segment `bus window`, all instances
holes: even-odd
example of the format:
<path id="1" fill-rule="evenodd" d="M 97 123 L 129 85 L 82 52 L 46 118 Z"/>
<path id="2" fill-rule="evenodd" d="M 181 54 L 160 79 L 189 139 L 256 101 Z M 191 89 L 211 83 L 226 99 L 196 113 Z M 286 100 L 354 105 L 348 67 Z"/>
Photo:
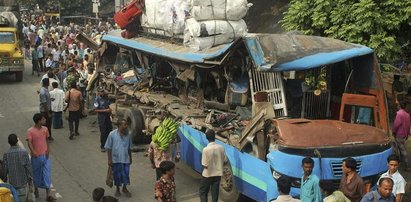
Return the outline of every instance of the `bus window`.
<path id="1" fill-rule="evenodd" d="M 362 124 L 367 125 L 374 126 L 378 125 L 377 113 L 376 108 L 377 108 L 376 103 L 376 96 L 364 95 L 352 94 L 344 93 L 343 96 L 341 108 L 340 113 L 340 120 L 345 122 L 352 123 Z"/>
<path id="2" fill-rule="evenodd" d="M 344 117 L 351 117 L 347 119 L 344 119 L 345 122 L 360 124 L 374 126 L 374 118 L 373 116 L 374 112 L 372 108 L 368 107 L 358 106 L 346 105 L 344 113 L 346 116 Z"/>

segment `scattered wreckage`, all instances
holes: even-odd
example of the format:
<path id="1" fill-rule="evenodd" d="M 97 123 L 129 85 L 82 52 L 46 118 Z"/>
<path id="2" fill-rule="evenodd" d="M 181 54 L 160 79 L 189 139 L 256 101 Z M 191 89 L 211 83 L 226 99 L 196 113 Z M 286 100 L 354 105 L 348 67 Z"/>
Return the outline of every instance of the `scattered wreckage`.
<path id="1" fill-rule="evenodd" d="M 130 39 L 121 38 L 121 31 L 113 31 L 102 37 L 102 43 L 99 49 L 98 74 L 87 89 L 92 90 L 92 84 L 104 85 L 115 103 L 111 106 L 116 116 L 127 119 L 134 144 L 147 143 L 161 122 L 159 117 L 165 114 L 182 120 L 177 134 L 181 139 L 181 161 L 200 173 L 202 169 L 200 162 L 202 149 L 208 144 L 203 132 L 208 128 L 215 130 L 218 136 L 218 143 L 224 146 L 230 163 L 225 170 L 220 187 L 220 198 L 225 201 L 234 201 L 241 193 L 257 201 L 270 201 L 278 196 L 276 181 L 281 174 L 293 179 L 291 195 L 298 197 L 301 173 L 301 159 L 310 155 L 315 161 L 314 172 L 321 178 L 338 182 L 342 174 L 341 165 L 344 158 L 350 156 L 358 160 L 358 174 L 369 184 L 375 183 L 379 174 L 386 170 L 386 165 L 377 163 L 383 161 L 392 153 L 387 114 L 387 106 L 377 60 L 371 48 L 322 37 L 288 34 L 248 34 L 240 39 L 204 50 L 194 50 L 170 39 L 162 39 L 142 34 Z"/>

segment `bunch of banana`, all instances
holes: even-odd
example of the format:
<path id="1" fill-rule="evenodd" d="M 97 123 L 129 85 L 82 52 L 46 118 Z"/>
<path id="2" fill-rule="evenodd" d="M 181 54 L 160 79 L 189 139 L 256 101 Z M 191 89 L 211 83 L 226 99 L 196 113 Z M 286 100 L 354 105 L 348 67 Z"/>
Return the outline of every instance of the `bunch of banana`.
<path id="1" fill-rule="evenodd" d="M 177 134 L 177 130 L 179 126 L 177 122 L 172 119 L 167 117 L 168 118 L 165 118 L 157 129 L 152 137 L 152 140 L 160 150 L 167 150 L 170 144 L 174 141 Z"/>

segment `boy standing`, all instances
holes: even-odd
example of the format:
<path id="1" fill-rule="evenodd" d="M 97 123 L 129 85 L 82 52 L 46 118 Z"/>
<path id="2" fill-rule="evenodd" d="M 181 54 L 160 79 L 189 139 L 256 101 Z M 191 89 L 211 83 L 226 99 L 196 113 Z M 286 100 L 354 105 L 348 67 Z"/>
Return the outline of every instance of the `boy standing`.
<path id="1" fill-rule="evenodd" d="M 54 90 L 50 91 L 51 102 L 52 118 L 53 128 L 56 129 L 62 128 L 63 126 L 62 112 L 64 108 L 64 99 L 65 95 L 64 91 L 58 88 L 58 84 L 57 82 L 53 82 L 52 85 L 53 89 Z"/>
<path id="2" fill-rule="evenodd" d="M 314 161 L 313 159 L 309 157 L 305 157 L 302 161 L 302 166 L 304 173 L 301 180 L 301 195 L 300 197 L 301 201 L 306 202 L 321 202 L 322 198 L 320 189 L 319 184 L 319 179 L 316 175 L 312 173 L 314 166 Z"/>
<path id="3" fill-rule="evenodd" d="M 410 166 L 408 161 L 408 157 L 405 145 L 406 139 L 407 141 L 409 134 L 410 136 L 410 116 L 406 110 L 405 111 L 406 106 L 406 102 L 404 101 L 400 101 L 399 104 L 399 109 L 396 114 L 392 131 L 394 137 L 397 144 L 398 149 L 399 149 L 402 160 L 405 162 L 406 166 L 406 170 L 408 171 L 410 170 Z"/>
<path id="4" fill-rule="evenodd" d="M 405 182 L 405 180 L 399 172 L 398 170 L 399 166 L 399 158 L 396 154 L 391 154 L 387 159 L 388 170 L 386 173 L 382 174 L 379 180 L 383 178 L 387 178 L 387 177 L 392 179 L 394 183 L 392 192 L 395 196 L 396 202 L 401 202 L 402 198 L 405 193 L 406 180 Z"/>
<path id="5" fill-rule="evenodd" d="M 8 176 L 9 183 L 15 188 L 19 196 L 19 201 L 26 202 L 26 196 L 28 191 L 27 189 L 27 185 L 32 186 L 32 169 L 28 153 L 26 150 L 18 146 L 18 137 L 14 134 L 10 134 L 8 137 L 8 142 L 11 146 L 9 150 L 5 153 L 3 157 L 5 174 Z"/>
<path id="6" fill-rule="evenodd" d="M 215 132 L 212 130 L 208 130 L 206 133 L 206 137 L 209 142 L 207 146 L 203 149 L 201 163 L 203 167 L 202 178 L 200 187 L 199 191 L 200 195 L 200 202 L 207 202 L 208 198 L 207 195 L 211 187 L 212 202 L 217 202 L 219 193 L 219 186 L 221 178 L 223 174 L 223 168 L 224 164 L 228 162 L 225 152 L 224 147 L 220 145 L 215 142 Z"/>
<path id="7" fill-rule="evenodd" d="M 56 200 L 51 194 L 51 165 L 49 157 L 50 148 L 47 140 L 48 134 L 48 129 L 43 126 L 46 122 L 46 118 L 42 114 L 38 113 L 33 116 L 33 120 L 35 125 L 27 130 L 27 138 L 28 146 L 31 152 L 31 163 L 33 171 L 33 179 L 35 190 L 35 194 L 37 198 L 39 195 L 38 188 L 46 189 L 47 195 L 47 201 L 52 201 Z"/>
<path id="8" fill-rule="evenodd" d="M 105 152 L 104 146 L 107 140 L 109 134 L 112 130 L 112 126 L 110 117 L 111 117 L 110 101 L 107 95 L 104 91 L 104 88 L 100 86 L 100 87 L 97 88 L 97 94 L 98 96 L 96 97 L 94 107 L 95 107 L 94 111 L 98 113 L 98 121 L 100 133 L 100 148 L 102 152 Z"/>
<path id="9" fill-rule="evenodd" d="M 130 166 L 132 162 L 131 150 L 132 144 L 131 136 L 127 132 L 127 121 L 123 119 L 118 121 L 118 129 L 114 130 L 110 133 L 106 143 L 105 148 L 108 154 L 108 164 L 112 169 L 113 174 L 114 178 L 114 183 L 116 186 L 116 191 L 115 196 L 118 197 L 120 196 L 120 186 L 123 186 L 122 192 L 128 197 L 131 197 L 131 193 L 129 191 L 126 186 L 130 183 L 129 176 L 129 172 Z"/>

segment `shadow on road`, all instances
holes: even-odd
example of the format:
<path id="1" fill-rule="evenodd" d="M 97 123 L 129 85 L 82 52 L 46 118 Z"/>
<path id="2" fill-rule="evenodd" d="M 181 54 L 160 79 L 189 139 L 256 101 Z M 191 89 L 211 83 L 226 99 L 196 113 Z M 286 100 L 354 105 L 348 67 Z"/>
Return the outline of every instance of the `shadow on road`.
<path id="1" fill-rule="evenodd" d="M 4 74 L 5 75 L 1 74 L 0 75 L 0 84 L 13 84 L 18 83 L 20 82 L 16 82 L 15 79 L 15 75 L 13 74 L 8 75 Z"/>

